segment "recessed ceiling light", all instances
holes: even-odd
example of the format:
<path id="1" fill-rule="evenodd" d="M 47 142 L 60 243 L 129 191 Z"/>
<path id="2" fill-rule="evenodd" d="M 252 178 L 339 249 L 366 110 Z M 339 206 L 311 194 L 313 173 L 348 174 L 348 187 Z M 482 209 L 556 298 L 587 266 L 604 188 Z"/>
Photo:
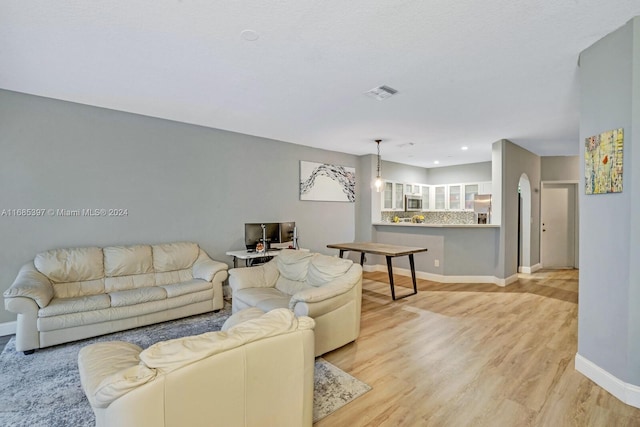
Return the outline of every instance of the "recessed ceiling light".
<path id="1" fill-rule="evenodd" d="M 259 38 L 259 34 L 256 31 L 248 29 L 241 32 L 241 36 L 244 40 L 249 41 L 255 41 Z"/>
<path id="2" fill-rule="evenodd" d="M 464 150 L 468 150 L 468 147 L 467 146 L 463 146 L 462 145 L 461 150 L 466 151 Z"/>
<path id="3" fill-rule="evenodd" d="M 434 164 L 439 164 L 440 163 L 437 159 L 436 161 L 435 159 Z"/>

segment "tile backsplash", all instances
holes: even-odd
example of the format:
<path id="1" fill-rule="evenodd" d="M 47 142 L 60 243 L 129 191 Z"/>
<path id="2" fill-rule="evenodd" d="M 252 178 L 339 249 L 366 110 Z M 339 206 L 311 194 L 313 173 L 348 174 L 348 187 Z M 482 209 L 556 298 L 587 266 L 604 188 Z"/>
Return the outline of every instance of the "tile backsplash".
<path id="1" fill-rule="evenodd" d="M 474 211 L 436 211 L 414 212 L 390 211 L 385 211 L 381 212 L 381 222 L 393 222 L 393 218 L 397 216 L 401 222 L 411 222 L 409 220 L 415 215 L 421 215 L 425 217 L 424 223 L 429 224 L 474 224 Z"/>

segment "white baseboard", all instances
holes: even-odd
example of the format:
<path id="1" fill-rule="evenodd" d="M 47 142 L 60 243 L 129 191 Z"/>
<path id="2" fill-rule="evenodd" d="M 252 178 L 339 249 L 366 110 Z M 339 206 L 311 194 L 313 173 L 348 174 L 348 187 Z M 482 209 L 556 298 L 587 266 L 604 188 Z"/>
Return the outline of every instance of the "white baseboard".
<path id="1" fill-rule="evenodd" d="M 518 268 L 519 273 L 527 274 L 531 274 L 541 269 L 543 267 L 539 263 L 529 267 L 525 266 L 522 266 Z"/>
<path id="2" fill-rule="evenodd" d="M 624 382 L 579 354 L 577 353 L 575 357 L 575 369 L 620 400 L 629 405 L 640 409 L 640 387 L 635 385 Z"/>
<path id="3" fill-rule="evenodd" d="M 0 323 L 0 336 L 14 335 L 16 332 L 16 327 L 17 323 L 16 321 L 12 321 L 10 322 Z"/>
<path id="4" fill-rule="evenodd" d="M 501 279 L 494 276 L 453 276 L 430 273 L 420 271 L 416 271 L 416 278 L 426 280 L 442 283 L 492 283 L 501 286 L 506 286 L 518 280 L 517 274 L 509 277 L 505 279 Z M 385 265 L 375 264 L 377 265 L 367 265 L 363 266 L 363 270 L 367 272 L 387 272 L 387 266 Z M 394 267 L 393 269 L 394 275 L 397 274 L 403 276 L 410 277 L 411 275 L 410 269 Z"/>

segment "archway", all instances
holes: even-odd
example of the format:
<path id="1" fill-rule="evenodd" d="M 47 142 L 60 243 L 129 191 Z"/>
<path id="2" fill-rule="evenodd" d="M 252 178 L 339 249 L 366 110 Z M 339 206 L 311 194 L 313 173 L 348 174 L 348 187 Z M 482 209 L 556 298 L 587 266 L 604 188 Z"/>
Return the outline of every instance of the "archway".
<path id="1" fill-rule="evenodd" d="M 518 188 L 519 206 L 518 213 L 519 217 L 518 226 L 518 272 L 527 273 L 531 273 L 531 223 L 532 219 L 531 208 L 531 187 L 529 179 L 527 175 L 523 173 L 520 178 Z"/>

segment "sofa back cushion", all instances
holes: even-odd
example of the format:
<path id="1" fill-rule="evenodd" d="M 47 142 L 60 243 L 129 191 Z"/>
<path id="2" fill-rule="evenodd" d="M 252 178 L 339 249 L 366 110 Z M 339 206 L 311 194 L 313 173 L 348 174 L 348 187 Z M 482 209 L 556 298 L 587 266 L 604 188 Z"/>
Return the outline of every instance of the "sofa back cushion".
<path id="1" fill-rule="evenodd" d="M 283 249 L 274 260 L 279 272 L 279 276 L 275 285 L 276 289 L 289 295 L 293 295 L 297 292 L 310 287 L 305 281 L 307 274 L 309 263 L 313 255 L 312 253 L 305 251 Z"/>
<path id="2" fill-rule="evenodd" d="M 153 267 L 156 273 L 176 271 L 180 270 L 191 269 L 199 254 L 199 247 L 196 243 L 186 242 L 180 242 L 176 243 L 170 243 L 166 244 L 152 245 L 153 261 Z"/>
<path id="3" fill-rule="evenodd" d="M 339 258 L 334 256 L 329 256 L 316 253 L 311 260 L 309 266 L 306 281 L 312 286 L 318 287 L 332 280 L 344 275 L 351 267 L 353 264 L 353 260 Z"/>
<path id="4" fill-rule="evenodd" d="M 52 282 L 54 290 L 54 298 L 66 298 L 100 294 L 104 292 L 104 269 L 102 249 L 97 247 L 86 247 L 84 248 L 76 248 L 56 249 L 37 254 L 33 261 L 36 269 L 49 278 Z"/>
<path id="5" fill-rule="evenodd" d="M 151 245 L 133 245 L 131 246 L 113 246 L 103 248 L 105 276 L 110 277 L 145 274 L 153 272 L 153 263 Z"/>
<path id="6" fill-rule="evenodd" d="M 106 292 L 111 292 L 127 290 L 145 287 L 155 286 L 156 284 L 153 268 L 152 250 L 150 245 L 132 245 L 130 246 L 113 246 L 103 248 L 104 257 L 105 279 L 105 288 Z"/>
<path id="7" fill-rule="evenodd" d="M 270 311 L 259 317 L 245 321 L 230 328 L 225 332 L 216 331 L 194 336 L 190 336 L 156 343 L 140 353 L 140 359 L 148 368 L 157 369 L 161 372 L 166 373 L 205 358 L 240 346 L 247 343 L 282 334 L 300 330 L 314 329 L 315 324 L 314 320 L 304 316 L 296 317 L 289 309 L 279 308 Z"/>

